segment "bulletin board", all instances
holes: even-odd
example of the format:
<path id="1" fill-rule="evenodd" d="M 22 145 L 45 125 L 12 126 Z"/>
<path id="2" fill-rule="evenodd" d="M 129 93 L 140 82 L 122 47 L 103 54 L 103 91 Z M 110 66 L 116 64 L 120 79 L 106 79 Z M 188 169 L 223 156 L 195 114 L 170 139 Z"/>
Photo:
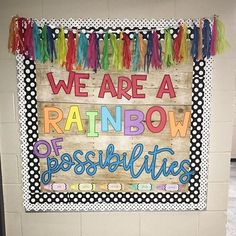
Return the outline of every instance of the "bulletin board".
<path id="1" fill-rule="evenodd" d="M 79 36 L 83 32 L 88 41 L 87 54 L 92 43 L 91 35 L 95 31 L 97 40 L 93 49 L 99 50 L 100 54 L 93 62 L 98 65 L 75 66 L 74 62 L 63 66 L 50 60 L 40 61 L 23 54 L 17 53 L 17 70 L 20 122 L 23 175 L 24 205 L 27 211 L 125 211 L 202 210 L 206 209 L 209 139 L 210 105 L 211 89 L 212 55 L 199 58 L 188 56 L 177 63 L 164 63 L 167 37 L 166 32 L 167 28 L 172 44 L 178 36 L 180 23 L 186 26 L 186 50 L 188 54 L 194 39 L 194 23 L 199 27 L 198 20 L 100 20 L 85 19 L 73 20 L 44 20 L 35 20 L 41 35 L 45 24 L 52 30 L 53 40 L 58 40 L 63 25 L 66 47 L 69 52 L 69 36 L 73 37 L 73 42 L 77 40 L 76 32 Z M 119 56 L 115 54 L 111 36 L 107 39 L 111 46 L 107 51 L 109 67 L 104 66 L 105 41 L 106 31 L 115 36 L 117 45 L 122 42 L 123 63 L 120 69 L 116 61 Z M 134 39 L 138 34 L 142 35 L 146 49 L 144 67 L 134 68 L 135 52 L 137 48 Z M 154 30 L 160 46 L 156 51 L 160 53 L 159 62 L 152 59 L 156 49 L 149 56 L 148 52 L 151 32 L 153 44 L 155 39 Z M 125 49 L 127 41 L 130 54 L 125 56 Z M 122 31 L 123 40 L 118 40 Z M 91 63 L 88 58 L 83 63 Z M 209 21 L 211 28 L 213 21 Z M 39 40 L 43 41 L 43 34 Z"/>

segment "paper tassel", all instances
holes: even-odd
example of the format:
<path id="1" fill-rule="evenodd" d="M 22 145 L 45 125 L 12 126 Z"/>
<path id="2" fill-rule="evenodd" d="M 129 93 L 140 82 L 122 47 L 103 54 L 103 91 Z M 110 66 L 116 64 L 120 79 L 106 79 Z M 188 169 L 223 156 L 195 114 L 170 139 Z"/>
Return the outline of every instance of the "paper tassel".
<path id="1" fill-rule="evenodd" d="M 64 30 L 61 26 L 60 32 L 59 32 L 56 46 L 57 60 L 58 64 L 63 67 L 65 65 L 66 61 L 66 50 L 67 52 L 65 37 Z"/>
<path id="2" fill-rule="evenodd" d="M 41 56 L 41 61 L 44 63 L 49 59 L 48 48 L 47 30 L 47 25 L 44 25 L 43 29 L 42 30 L 42 35 L 41 48 L 41 52 L 42 58 Z"/>
<path id="3" fill-rule="evenodd" d="M 92 68 L 96 73 L 99 63 L 99 47 L 97 37 L 95 33 L 94 32 L 90 35 L 89 42 L 87 58 L 88 56 L 87 64 L 88 62 L 88 68 Z"/>
<path id="4" fill-rule="evenodd" d="M 87 54 L 88 44 L 88 40 L 85 34 L 83 33 L 81 33 L 79 38 L 77 50 L 77 57 L 78 65 L 84 67 L 84 68 L 87 67 Z"/>
<path id="5" fill-rule="evenodd" d="M 73 68 L 73 66 L 75 62 L 75 53 L 76 55 L 75 46 L 74 35 L 72 31 L 69 31 L 67 44 L 67 48 L 66 63 L 66 69 L 67 71 L 71 71 Z"/>
<path id="6" fill-rule="evenodd" d="M 33 26 L 33 38 L 34 44 L 33 42 L 34 47 L 34 51 L 35 59 L 39 61 L 41 61 L 41 47 L 40 34 L 39 29 L 36 23 L 34 21 Z"/>
<path id="7" fill-rule="evenodd" d="M 133 37 L 134 42 L 134 46 L 133 57 L 132 69 L 133 71 L 137 71 L 139 63 L 140 54 L 139 47 L 139 41 L 137 33 L 134 33 L 134 39 Z"/>
<path id="8" fill-rule="evenodd" d="M 203 50 L 203 45 L 202 30 L 202 21 L 201 19 L 199 23 L 198 36 L 199 36 L 198 39 L 198 53 L 197 60 L 201 60 L 203 59 L 202 48 Z"/>
<path id="9" fill-rule="evenodd" d="M 31 58 L 32 60 L 36 59 L 34 57 L 34 48 L 33 35 L 31 21 L 28 21 L 27 24 L 26 30 L 24 34 L 24 44 L 25 50 L 27 53 L 30 59 Z"/>
<path id="10" fill-rule="evenodd" d="M 113 34 L 110 35 L 110 39 L 112 50 L 112 64 L 114 68 L 118 69 L 118 47 L 116 38 L 117 37 Z"/>
<path id="11" fill-rule="evenodd" d="M 9 29 L 8 46 L 8 48 L 9 52 L 10 52 L 14 54 L 15 54 L 19 44 L 19 39 L 20 41 L 18 31 L 18 24 L 17 17 L 12 17 L 12 18 Z"/>
<path id="12" fill-rule="evenodd" d="M 191 53 L 192 58 L 195 59 L 198 57 L 198 40 L 199 42 L 198 36 L 199 32 L 197 27 L 195 23 L 194 25 L 193 32 L 194 37 L 192 42 Z"/>
<path id="13" fill-rule="evenodd" d="M 95 33 L 96 39 L 96 67 L 94 71 L 97 72 L 97 69 L 100 68 L 101 70 L 100 59 L 100 52 L 99 43 L 99 39 Z"/>
<path id="14" fill-rule="evenodd" d="M 130 40 L 129 36 L 125 33 L 123 35 L 123 66 L 127 69 L 131 68 L 130 67 L 131 60 L 130 45 Z"/>
<path id="15" fill-rule="evenodd" d="M 78 65 L 78 59 L 77 55 L 78 57 L 77 51 L 78 53 L 78 45 L 79 41 L 78 32 L 76 31 L 75 37 L 76 35 L 74 44 L 75 46 L 75 61 L 74 66 L 75 70 L 80 70 L 81 69 Z"/>
<path id="16" fill-rule="evenodd" d="M 145 57 L 144 66 L 144 71 L 145 69 L 148 73 L 149 71 L 150 65 L 152 56 L 153 42 L 153 37 L 152 32 L 149 32 L 148 35 L 148 40 L 147 49 Z"/>
<path id="17" fill-rule="evenodd" d="M 90 34 L 88 47 L 87 60 L 87 64 L 88 68 L 92 68 L 93 69 L 95 68 L 96 60 L 96 54 L 95 56 L 96 50 L 96 44 L 95 33 L 93 32 L 94 33 Z"/>
<path id="18" fill-rule="evenodd" d="M 65 65 L 67 70 L 86 68 L 87 66 L 95 71 L 100 67 L 100 60 L 99 39 L 94 31 L 90 36 L 89 41 L 84 33 L 80 33 L 80 38 L 76 33 L 76 41 L 71 30 L 68 35 L 68 42 L 66 42 L 63 26 L 61 28 L 56 41 L 53 37 L 53 31 L 51 27 L 45 24 L 42 30 L 42 34 L 36 23 L 30 19 L 13 17 L 10 25 L 8 43 L 8 50 L 14 54 L 19 53 L 34 60 L 43 62 L 44 63 L 48 61 L 54 62 L 54 60 L 63 67 Z M 133 42 L 134 48 L 131 59 L 131 54 L 130 47 L 131 41 L 128 34 L 120 33 L 119 39 L 113 34 L 110 35 L 110 45 L 109 42 L 109 34 L 105 32 L 103 52 L 103 56 L 101 62 L 103 70 L 109 70 L 109 44 L 112 49 L 112 65 L 115 69 L 120 70 L 124 68 L 129 70 L 132 64 L 132 70 L 136 71 L 142 67 L 149 73 L 150 66 L 156 69 L 161 67 L 162 63 L 162 42 L 158 40 L 158 36 L 157 32 L 148 32 L 147 40 L 144 40 L 140 32 L 134 34 Z M 199 28 L 195 25 L 194 28 L 194 38 L 192 42 L 191 53 L 193 59 L 198 60 L 212 56 L 218 53 L 222 53 L 229 45 L 225 37 L 225 30 L 224 25 L 215 15 L 211 29 L 210 25 L 210 21 L 206 19 L 200 21 Z M 165 50 L 164 54 L 164 64 L 168 67 L 175 63 L 179 63 L 188 59 L 189 47 L 188 29 L 186 24 L 179 26 L 177 37 L 173 41 L 169 29 L 165 30 L 164 43 Z"/>
<path id="19" fill-rule="evenodd" d="M 211 56 L 214 56 L 216 53 L 216 46 L 217 34 L 216 21 L 216 17 L 214 17 L 212 28 L 212 32 L 211 36 L 212 34 L 211 43 L 210 52 Z"/>
<path id="20" fill-rule="evenodd" d="M 53 31 L 48 25 L 47 28 L 47 38 L 48 42 L 47 44 L 48 48 L 48 52 L 51 63 L 52 62 L 57 58 L 55 46 L 53 36 Z"/>
<path id="21" fill-rule="evenodd" d="M 102 69 L 107 70 L 109 66 L 108 50 L 109 44 L 109 35 L 106 31 L 104 38 L 104 45 L 103 50 L 102 65 Z"/>
<path id="22" fill-rule="evenodd" d="M 119 40 L 117 40 L 118 51 L 117 62 L 117 68 L 118 70 L 122 70 L 123 68 L 123 40 L 122 42 L 123 38 L 123 34 L 121 31 L 120 35 Z"/>
<path id="23" fill-rule="evenodd" d="M 168 30 L 165 30 L 165 45 L 164 60 L 164 64 L 168 67 L 169 67 L 174 64 L 173 55 L 173 48 L 172 39 L 170 31 L 170 29 L 166 29 Z"/>
<path id="24" fill-rule="evenodd" d="M 154 32 L 153 32 L 152 36 L 153 44 L 152 42 L 152 47 L 151 62 L 152 68 L 155 68 L 156 69 L 161 67 L 161 59 L 160 57 L 161 53 L 160 46 L 157 33 L 156 31 Z"/>
<path id="25" fill-rule="evenodd" d="M 219 17 L 216 17 L 216 22 L 217 34 L 216 51 L 218 53 L 223 53 L 226 48 L 229 47 L 229 44 L 225 37 L 225 27 L 222 21 L 220 21 Z"/>
<path id="26" fill-rule="evenodd" d="M 144 63 L 145 59 L 146 51 L 147 48 L 141 33 L 139 31 L 138 35 L 139 49 L 140 56 L 139 59 L 139 64 L 141 68 L 144 68 Z"/>
<path id="27" fill-rule="evenodd" d="M 183 31 L 183 28 L 181 24 L 179 27 L 179 29 L 178 34 L 176 38 L 175 37 L 173 46 L 174 54 L 174 60 L 177 64 L 178 63 L 180 62 L 180 48 Z"/>
<path id="28" fill-rule="evenodd" d="M 14 54 L 18 51 L 20 54 L 24 54 L 25 53 L 24 44 L 24 34 L 22 25 L 25 19 L 16 17 L 13 17 L 10 24 L 9 34 L 8 43 L 8 51 Z"/>
<path id="29" fill-rule="evenodd" d="M 211 31 L 210 24 L 209 20 L 205 19 L 204 18 L 203 33 L 203 57 L 205 57 L 209 58 L 210 57 L 210 53 L 211 37 Z"/>
<path id="30" fill-rule="evenodd" d="M 19 47 L 18 45 L 19 52 L 20 54 L 24 54 L 25 52 L 24 36 L 24 32 L 23 25 L 25 24 L 26 20 L 25 18 L 18 18 L 18 27 L 19 43 Z"/>
<path id="31" fill-rule="evenodd" d="M 185 23 L 183 27 L 183 32 L 181 36 L 182 36 L 181 39 L 180 45 L 179 54 L 180 61 L 186 61 L 186 60 L 188 56 L 187 40 L 187 26 Z"/>

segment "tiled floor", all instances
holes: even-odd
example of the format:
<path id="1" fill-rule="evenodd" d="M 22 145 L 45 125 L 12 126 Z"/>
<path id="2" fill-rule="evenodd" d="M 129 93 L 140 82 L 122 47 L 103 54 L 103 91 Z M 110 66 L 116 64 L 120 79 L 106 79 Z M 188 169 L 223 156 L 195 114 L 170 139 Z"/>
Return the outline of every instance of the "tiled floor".
<path id="1" fill-rule="evenodd" d="M 227 236 L 236 236 L 236 162 L 231 162 L 230 182 L 229 194 L 228 213 L 227 234 Z"/>

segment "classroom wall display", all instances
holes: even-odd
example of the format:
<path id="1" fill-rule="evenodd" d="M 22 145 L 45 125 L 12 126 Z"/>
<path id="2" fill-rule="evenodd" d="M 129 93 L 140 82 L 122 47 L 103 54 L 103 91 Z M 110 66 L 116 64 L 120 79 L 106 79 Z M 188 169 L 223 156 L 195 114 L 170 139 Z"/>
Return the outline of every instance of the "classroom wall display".
<path id="1" fill-rule="evenodd" d="M 206 209 L 208 161 L 212 58 L 215 54 L 222 52 L 227 45 L 224 35 L 224 26 L 217 16 L 212 19 L 180 20 L 122 20 L 116 19 L 98 20 L 87 19 L 71 20 L 42 20 L 13 17 L 10 27 L 9 42 L 9 50 L 16 54 L 20 120 L 20 124 L 23 171 L 24 204 L 26 211 L 147 211 L 170 210 L 202 210 Z"/>

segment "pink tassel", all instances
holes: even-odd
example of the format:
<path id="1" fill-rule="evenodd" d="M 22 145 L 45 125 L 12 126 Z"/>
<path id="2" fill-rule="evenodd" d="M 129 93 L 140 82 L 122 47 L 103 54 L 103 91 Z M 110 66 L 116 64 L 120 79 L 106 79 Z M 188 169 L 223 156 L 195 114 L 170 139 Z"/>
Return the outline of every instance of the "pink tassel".
<path id="1" fill-rule="evenodd" d="M 73 69 L 73 65 L 75 62 L 75 47 L 74 36 L 72 31 L 69 32 L 69 33 L 67 45 L 67 49 L 66 62 L 66 67 L 67 71 L 71 71 Z"/>
<path id="2" fill-rule="evenodd" d="M 152 53 L 151 60 L 151 64 L 153 68 L 158 69 L 156 68 L 161 68 L 161 63 L 159 49 L 160 48 L 157 32 L 154 32 L 153 35 Z"/>
<path id="3" fill-rule="evenodd" d="M 24 44 L 25 50 L 28 54 L 29 58 L 33 59 L 34 61 L 34 46 L 33 39 L 32 28 L 31 21 L 28 21 L 26 31 L 25 29 L 24 38 Z"/>
<path id="4" fill-rule="evenodd" d="M 90 36 L 89 38 L 89 42 L 87 54 L 87 62 L 88 68 L 96 69 L 96 39 L 94 31 Z"/>
<path id="5" fill-rule="evenodd" d="M 18 29 L 19 39 L 19 43 L 18 47 L 20 55 L 21 54 L 25 54 L 26 49 L 25 51 L 24 33 L 24 24 L 26 20 L 25 18 L 18 18 Z"/>
<path id="6" fill-rule="evenodd" d="M 216 49 L 217 33 L 216 18 L 215 16 L 214 19 L 212 29 L 212 36 L 211 40 L 210 55 L 212 56 L 216 55 Z"/>

